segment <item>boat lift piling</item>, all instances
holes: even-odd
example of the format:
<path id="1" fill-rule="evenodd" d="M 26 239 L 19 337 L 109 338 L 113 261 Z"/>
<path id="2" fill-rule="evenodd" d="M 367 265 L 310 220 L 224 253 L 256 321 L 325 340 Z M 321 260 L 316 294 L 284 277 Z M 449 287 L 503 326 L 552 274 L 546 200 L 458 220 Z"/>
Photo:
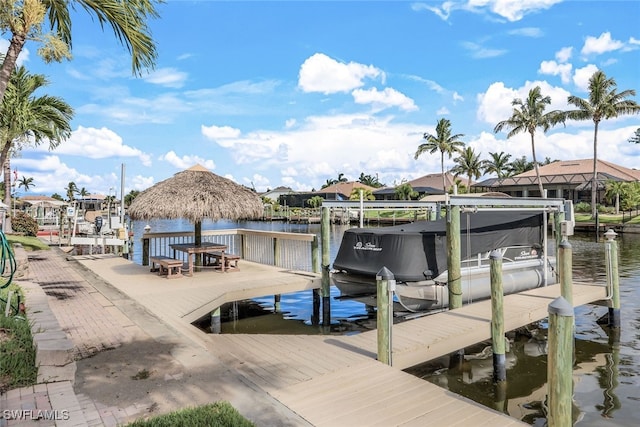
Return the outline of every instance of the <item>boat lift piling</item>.
<path id="1" fill-rule="evenodd" d="M 330 254 L 330 216 L 329 207 L 323 206 L 321 209 L 321 247 L 322 255 L 321 260 L 322 264 L 321 267 L 322 271 L 321 292 L 323 312 L 322 319 L 323 326 L 327 327 L 330 326 Z"/>
<path id="2" fill-rule="evenodd" d="M 506 362 L 505 327 L 503 306 L 504 294 L 502 276 L 502 255 L 499 251 L 493 250 L 490 255 L 490 271 L 491 293 L 491 305 L 492 313 L 491 328 L 493 361 L 493 379 L 494 383 L 506 381 Z"/>
<path id="3" fill-rule="evenodd" d="M 559 273 L 561 288 L 561 296 L 566 299 L 569 303 L 573 305 L 573 295 L 572 284 L 573 280 L 572 275 L 572 247 L 566 238 L 559 245 L 557 266 L 559 266 Z"/>
<path id="4" fill-rule="evenodd" d="M 620 328 L 620 304 L 619 281 L 618 254 L 617 241 L 615 241 L 617 233 L 610 228 L 604 235 L 606 239 L 605 244 L 605 256 L 606 272 L 608 293 L 611 297 L 608 312 L 608 326 L 615 329 Z"/>
<path id="5" fill-rule="evenodd" d="M 392 336 L 393 314 L 393 295 L 396 283 L 394 274 L 384 266 L 376 275 L 377 291 L 377 360 L 392 367 Z"/>
<path id="6" fill-rule="evenodd" d="M 548 306 L 549 320 L 548 353 L 547 375 L 548 381 L 548 411 L 547 420 L 549 427 L 563 427 L 572 425 L 573 369 L 574 323 L 574 308 L 564 297 L 558 297 Z"/>

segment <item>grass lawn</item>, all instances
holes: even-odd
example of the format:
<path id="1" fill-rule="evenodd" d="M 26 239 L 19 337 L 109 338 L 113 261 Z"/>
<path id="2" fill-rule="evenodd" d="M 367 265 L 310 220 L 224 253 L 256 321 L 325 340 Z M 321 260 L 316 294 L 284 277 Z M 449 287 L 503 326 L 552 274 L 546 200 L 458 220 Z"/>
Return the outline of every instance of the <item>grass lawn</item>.
<path id="1" fill-rule="evenodd" d="M 617 215 L 613 214 L 599 214 L 599 222 L 604 223 L 621 224 L 623 219 L 623 215 L 621 214 Z M 575 222 L 591 222 L 595 221 L 591 218 L 591 213 L 575 213 Z M 629 220 L 625 221 L 625 224 L 640 224 L 640 215 L 638 215 Z M 628 214 L 624 217 L 628 219 Z"/>
<path id="2" fill-rule="evenodd" d="M 12 234 L 5 235 L 7 240 L 10 244 L 19 243 L 28 251 L 41 250 L 50 250 L 49 246 L 36 237 L 32 236 L 27 236 Z"/>
<path id="3" fill-rule="evenodd" d="M 167 414 L 154 417 L 147 420 L 139 420 L 129 424 L 128 427 L 158 427 L 189 426 L 198 427 L 202 426 L 215 427 L 254 427 L 253 423 L 242 416 L 227 402 L 221 401 L 215 403 L 192 408 L 188 408 L 180 410 Z"/>

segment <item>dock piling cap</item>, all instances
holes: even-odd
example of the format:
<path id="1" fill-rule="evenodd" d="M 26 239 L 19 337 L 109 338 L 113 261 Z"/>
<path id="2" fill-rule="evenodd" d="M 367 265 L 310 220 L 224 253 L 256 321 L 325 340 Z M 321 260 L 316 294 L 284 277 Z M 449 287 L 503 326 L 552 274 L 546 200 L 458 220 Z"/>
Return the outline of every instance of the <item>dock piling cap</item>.
<path id="1" fill-rule="evenodd" d="M 497 250 L 493 250 L 490 254 L 490 259 L 493 260 L 495 259 L 496 260 L 504 258 L 501 252 Z"/>
<path id="2" fill-rule="evenodd" d="M 554 314 L 566 317 L 574 316 L 574 308 L 564 297 L 560 296 L 550 303 L 548 307 L 548 314 Z"/>
<path id="3" fill-rule="evenodd" d="M 382 267 L 378 272 L 376 275 L 376 280 L 394 280 L 395 278 L 394 274 L 388 269 L 386 267 Z"/>

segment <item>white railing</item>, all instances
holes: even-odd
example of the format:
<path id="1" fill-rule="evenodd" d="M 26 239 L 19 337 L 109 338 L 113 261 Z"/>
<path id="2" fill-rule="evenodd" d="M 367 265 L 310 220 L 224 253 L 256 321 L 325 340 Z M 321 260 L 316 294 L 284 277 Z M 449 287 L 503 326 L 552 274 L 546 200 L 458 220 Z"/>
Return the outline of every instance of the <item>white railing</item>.
<path id="1" fill-rule="evenodd" d="M 316 234 L 278 232 L 242 229 L 226 229 L 222 230 L 210 230 L 202 231 L 201 236 L 202 242 L 218 243 L 226 245 L 229 253 L 235 254 L 246 260 L 293 270 L 308 271 L 319 271 L 319 261 L 318 240 Z M 174 256 L 186 262 L 187 253 L 176 253 L 170 248 L 170 244 L 181 243 L 193 243 L 195 239 L 194 232 L 170 232 L 166 233 L 144 233 L 142 237 L 142 265 L 149 265 L 149 256 Z"/>

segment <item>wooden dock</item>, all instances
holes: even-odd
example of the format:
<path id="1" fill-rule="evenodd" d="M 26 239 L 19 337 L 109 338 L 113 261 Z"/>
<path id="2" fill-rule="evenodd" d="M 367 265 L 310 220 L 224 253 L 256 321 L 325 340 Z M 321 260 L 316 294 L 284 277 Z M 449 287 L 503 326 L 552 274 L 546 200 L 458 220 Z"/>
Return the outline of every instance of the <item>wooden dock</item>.
<path id="1" fill-rule="evenodd" d="M 315 426 L 409 426 L 526 425 L 518 420 L 483 406 L 402 371 L 407 368 L 489 339 L 491 311 L 490 301 L 481 301 L 456 310 L 443 312 L 400 323 L 393 327 L 393 367 L 377 362 L 377 331 L 345 336 L 309 335 L 206 335 L 189 324 L 226 301 L 299 291 L 320 286 L 317 275 L 284 271 L 278 268 L 242 261 L 240 271 L 232 273 L 205 271 L 177 280 L 169 280 L 150 273 L 148 268 L 114 256 L 79 256 L 77 260 L 112 285 L 135 300 L 172 327 L 197 341 L 229 367 L 238 371 L 250 382 L 276 399 Z M 555 285 L 507 296 L 504 301 L 506 330 L 512 330 L 547 317 L 548 304 L 560 294 L 559 285 Z M 575 283 L 573 301 L 576 306 L 600 300 L 606 296 L 604 287 Z"/>

